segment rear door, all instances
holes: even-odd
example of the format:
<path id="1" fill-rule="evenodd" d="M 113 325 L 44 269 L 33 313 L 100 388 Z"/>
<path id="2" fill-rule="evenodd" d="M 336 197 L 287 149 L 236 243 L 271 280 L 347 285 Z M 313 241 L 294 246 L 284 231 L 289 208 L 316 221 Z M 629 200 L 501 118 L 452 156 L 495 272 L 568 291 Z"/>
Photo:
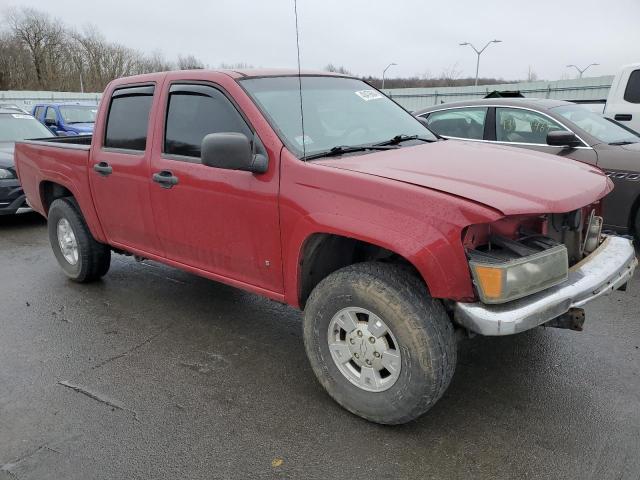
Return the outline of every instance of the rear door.
<path id="1" fill-rule="evenodd" d="M 171 182 L 152 183 L 151 196 L 156 224 L 167 258 L 212 274 L 273 292 L 283 292 L 278 200 L 279 181 L 276 158 L 269 158 L 269 170 L 263 174 L 217 168 L 203 165 L 200 159 L 201 142 L 205 135 L 212 133 L 235 132 L 244 134 L 252 141 L 254 152 L 268 155 L 260 138 L 229 96 L 220 86 L 208 83 L 187 83 L 175 82 L 166 87 L 162 100 L 166 113 L 158 116 L 164 119 L 161 141 L 156 141 L 151 161 L 151 174 L 157 174 L 156 179 L 171 178 Z"/>
<path id="2" fill-rule="evenodd" d="M 110 98 L 103 100 L 109 102 L 106 113 L 106 122 L 102 122 L 100 131 L 96 131 L 89 168 L 89 175 L 95 205 L 103 228 L 110 244 L 129 250 L 158 255 L 162 253 L 156 233 L 149 197 L 150 175 L 149 164 L 153 114 L 152 109 L 155 90 L 155 86 L 150 84 L 122 87 L 114 90 Z"/>

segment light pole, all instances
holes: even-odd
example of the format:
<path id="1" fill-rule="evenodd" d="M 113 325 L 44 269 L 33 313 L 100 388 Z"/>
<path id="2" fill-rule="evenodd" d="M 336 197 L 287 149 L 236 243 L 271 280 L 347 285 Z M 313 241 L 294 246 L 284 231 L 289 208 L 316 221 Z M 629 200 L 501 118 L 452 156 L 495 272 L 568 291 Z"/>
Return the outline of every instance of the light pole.
<path id="1" fill-rule="evenodd" d="M 579 73 L 579 77 L 577 78 L 582 78 L 584 72 L 592 66 L 597 66 L 600 64 L 598 63 L 591 63 L 584 68 L 582 69 L 577 66 L 573 64 L 567 65 L 567 69 L 568 68 L 574 67 Z"/>
<path id="2" fill-rule="evenodd" d="M 385 74 L 388 69 L 392 66 L 396 66 L 398 64 L 394 63 L 390 63 L 383 71 L 382 76 L 382 85 L 381 90 L 385 89 L 384 88 L 385 80 Z"/>
<path id="3" fill-rule="evenodd" d="M 468 42 L 464 42 L 459 44 L 460 46 L 464 46 L 468 45 L 469 46 L 476 52 L 477 56 L 476 74 L 475 79 L 475 84 L 473 85 L 477 86 L 478 82 L 479 64 L 480 60 L 480 56 L 489 45 L 493 43 L 500 43 L 503 41 L 495 39 L 488 42 L 487 43 L 483 48 L 479 50 L 472 44 Z"/>

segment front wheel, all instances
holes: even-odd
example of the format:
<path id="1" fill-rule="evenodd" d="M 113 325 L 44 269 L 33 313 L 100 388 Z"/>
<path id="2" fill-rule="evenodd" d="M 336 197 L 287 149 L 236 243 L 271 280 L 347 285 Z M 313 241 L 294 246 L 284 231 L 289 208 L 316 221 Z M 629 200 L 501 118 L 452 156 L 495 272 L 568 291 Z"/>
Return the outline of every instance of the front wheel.
<path id="1" fill-rule="evenodd" d="M 75 200 L 68 198 L 62 198 L 54 201 L 51 205 L 47 218 L 49 239 L 55 256 L 66 275 L 73 280 L 81 283 L 90 282 L 98 279 L 106 274 L 110 266 L 111 252 L 109 246 L 96 241 L 87 226 Z"/>
<path id="2" fill-rule="evenodd" d="M 346 267 L 328 276 L 314 289 L 306 305 L 304 317 L 304 338 L 307 354 L 315 374 L 328 393 L 341 405 L 351 412 L 373 422 L 384 424 L 400 424 L 413 420 L 427 411 L 443 394 L 450 382 L 455 369 L 457 350 L 453 326 L 440 302 L 429 297 L 426 288 L 412 272 L 399 266 L 373 262 L 367 262 Z"/>

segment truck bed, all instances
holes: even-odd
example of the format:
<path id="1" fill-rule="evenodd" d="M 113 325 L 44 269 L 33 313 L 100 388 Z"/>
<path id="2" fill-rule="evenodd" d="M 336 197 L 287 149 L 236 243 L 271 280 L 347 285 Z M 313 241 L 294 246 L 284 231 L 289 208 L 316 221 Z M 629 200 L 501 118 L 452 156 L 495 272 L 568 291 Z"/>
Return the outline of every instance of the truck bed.
<path id="1" fill-rule="evenodd" d="M 88 175 L 91 136 L 69 136 L 25 141 L 16 143 L 14 157 L 18 176 L 32 208 L 46 217 L 49 206 L 48 197 L 53 189 L 64 188 L 71 192 L 80 205 L 90 230 L 100 238 L 101 231 L 96 213 L 92 201 Z"/>

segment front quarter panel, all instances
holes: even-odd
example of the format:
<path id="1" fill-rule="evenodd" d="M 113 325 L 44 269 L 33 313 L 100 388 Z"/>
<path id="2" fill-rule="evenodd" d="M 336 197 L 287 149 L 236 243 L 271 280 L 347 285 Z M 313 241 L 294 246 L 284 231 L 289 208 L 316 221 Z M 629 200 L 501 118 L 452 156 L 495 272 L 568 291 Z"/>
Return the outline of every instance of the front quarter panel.
<path id="1" fill-rule="evenodd" d="M 433 297 L 457 300 L 471 300 L 474 296 L 467 262 L 461 240 L 461 232 L 464 227 L 473 224 L 491 222 L 503 217 L 500 212 L 447 194 L 405 183 L 302 161 L 283 148 L 282 159 L 281 202 L 281 220 L 286 302 L 299 306 L 298 289 L 300 260 L 306 240 L 316 233 L 328 233 L 361 240 L 390 250 L 402 256 L 415 266 L 424 279 Z"/>

